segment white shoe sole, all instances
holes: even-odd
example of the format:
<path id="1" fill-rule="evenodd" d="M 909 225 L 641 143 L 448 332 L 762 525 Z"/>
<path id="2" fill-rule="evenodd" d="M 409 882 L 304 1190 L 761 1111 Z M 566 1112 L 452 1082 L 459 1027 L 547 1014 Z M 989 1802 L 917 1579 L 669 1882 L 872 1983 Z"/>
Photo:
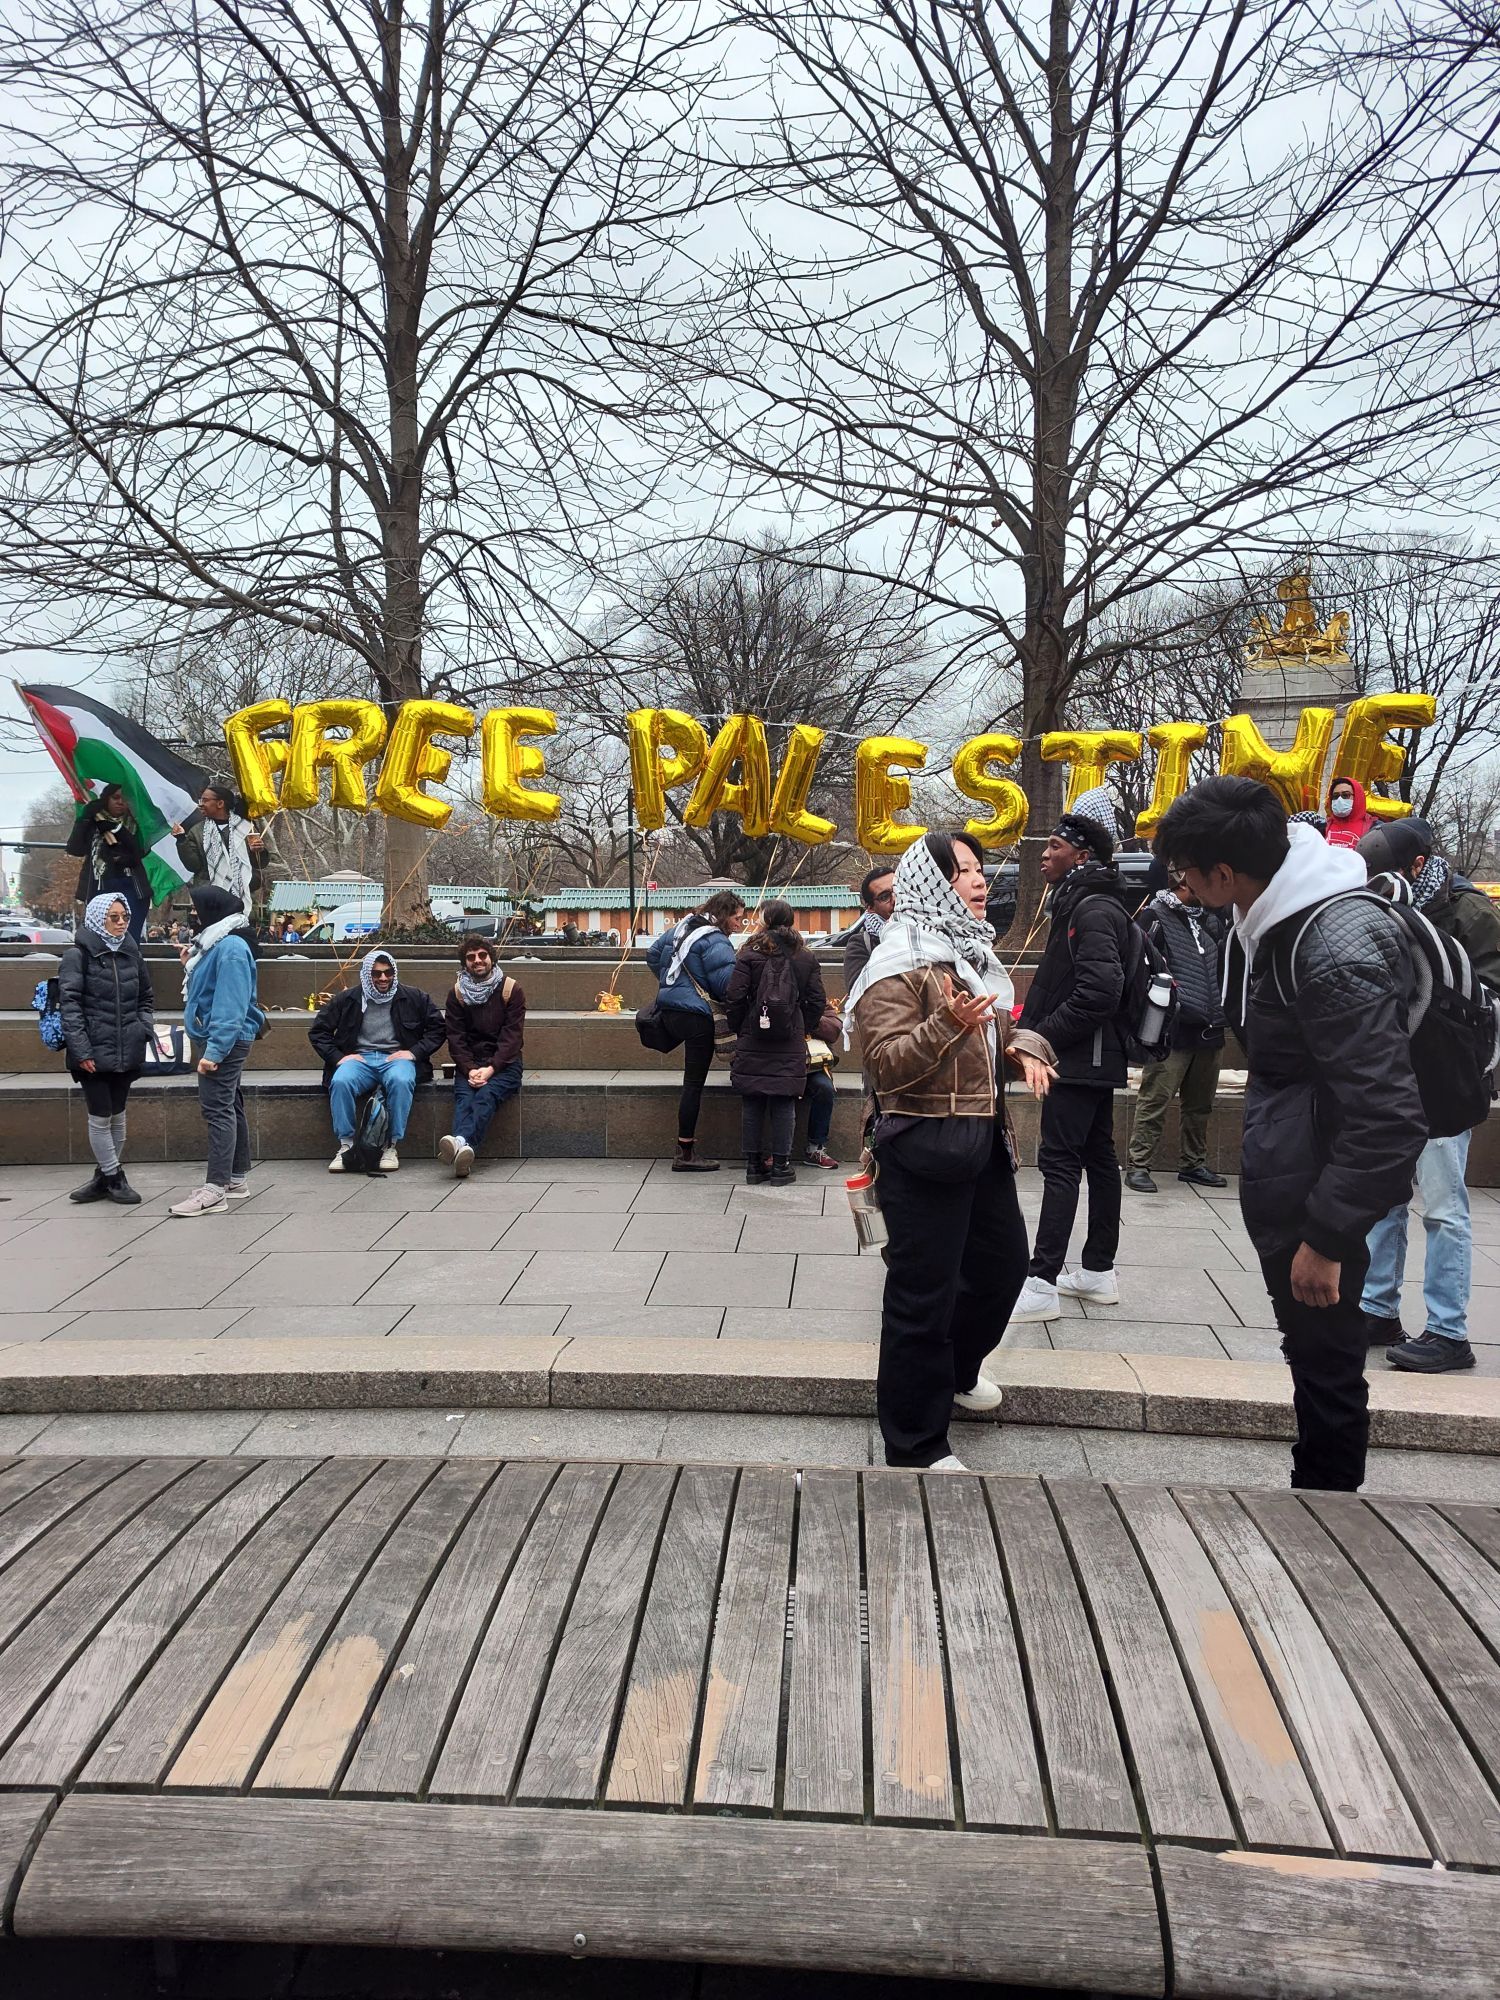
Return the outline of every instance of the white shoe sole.
<path id="1" fill-rule="evenodd" d="M 962 1409 L 976 1413 L 991 1413 L 1001 1407 L 1003 1400 L 1003 1393 L 998 1385 L 991 1384 L 986 1387 L 978 1387 L 975 1391 L 956 1393 L 954 1399 L 955 1404 Z"/>
<path id="2" fill-rule="evenodd" d="M 343 1161 L 343 1149 L 328 1166 L 328 1173 L 343 1173 L 345 1169 Z"/>
<path id="3" fill-rule="evenodd" d="M 197 1219 L 203 1216 L 226 1213 L 229 1206 L 228 1201 L 200 1208 L 196 1207 L 191 1209 L 174 1207 L 169 1210 L 169 1214 L 180 1219 Z"/>
<path id="4" fill-rule="evenodd" d="M 1105 1304 L 1115 1305 L 1119 1303 L 1119 1292 L 1117 1282 L 1112 1283 L 1108 1291 L 1090 1288 L 1086 1289 L 1079 1285 L 1067 1283 L 1062 1277 L 1058 1280 L 1058 1292 L 1062 1295 L 1078 1299 L 1084 1303 Z"/>
<path id="5" fill-rule="evenodd" d="M 438 1158 L 445 1164 L 450 1166 L 454 1164 L 459 1144 L 453 1135 L 445 1135 L 440 1139 L 438 1147 Z"/>
<path id="6" fill-rule="evenodd" d="M 379 1172 L 388 1173 L 399 1171 L 400 1167 L 399 1157 L 388 1148 L 381 1156 L 379 1164 Z"/>
<path id="7" fill-rule="evenodd" d="M 248 1187 L 240 1190 L 227 1190 L 226 1200 L 231 1203 L 251 1199 L 252 1190 Z"/>
<path id="8" fill-rule="evenodd" d="M 456 1150 L 453 1159 L 453 1170 L 455 1178 L 467 1178 L 472 1170 L 475 1156 L 472 1147 L 462 1143 Z"/>

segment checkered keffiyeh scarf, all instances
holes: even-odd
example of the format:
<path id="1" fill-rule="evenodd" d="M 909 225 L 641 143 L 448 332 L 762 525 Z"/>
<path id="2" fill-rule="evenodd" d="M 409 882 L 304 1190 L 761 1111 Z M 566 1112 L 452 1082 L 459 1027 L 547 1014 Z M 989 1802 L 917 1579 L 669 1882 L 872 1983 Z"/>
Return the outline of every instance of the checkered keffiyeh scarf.
<path id="1" fill-rule="evenodd" d="M 373 1002 L 384 1002 L 392 998 L 399 982 L 399 974 L 394 957 L 385 949 L 374 949 L 366 954 L 361 964 L 360 979 L 362 998 L 362 1011 Z M 383 994 L 373 983 L 373 970 L 375 965 L 382 961 L 390 965 L 392 970 L 392 986 Z"/>

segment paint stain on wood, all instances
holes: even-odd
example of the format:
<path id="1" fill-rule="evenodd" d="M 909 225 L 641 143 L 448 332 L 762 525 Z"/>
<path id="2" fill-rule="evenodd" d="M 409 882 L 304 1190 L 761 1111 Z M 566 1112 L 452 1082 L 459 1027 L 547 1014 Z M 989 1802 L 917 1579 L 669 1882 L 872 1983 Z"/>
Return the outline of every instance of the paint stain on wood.
<path id="1" fill-rule="evenodd" d="M 312 1614 L 308 1611 L 285 1625 L 266 1644 L 242 1656 L 232 1667 L 210 1705 L 175 1760 L 165 1782 L 168 1787 L 232 1788 L 243 1782 L 268 1731 L 273 1727 L 288 1691 L 305 1664 L 311 1649 Z"/>
<path id="2" fill-rule="evenodd" d="M 351 1634 L 330 1645 L 314 1665 L 254 1782 L 253 1790 L 323 1790 L 331 1786 L 384 1668 L 386 1653 L 373 1635 Z"/>
<path id="3" fill-rule="evenodd" d="M 1228 1725 L 1270 1765 L 1298 1766 L 1297 1754 L 1246 1634 L 1233 1610 L 1204 1608 L 1199 1613 L 1200 1659 L 1220 1698 Z"/>
<path id="4" fill-rule="evenodd" d="M 1393 1871 L 1374 1863 L 1261 1851 L 1252 1852 L 1236 1850 L 1223 1853 L 1217 1858 L 1240 1865 L 1266 1869 L 1284 1876 L 1318 1879 L 1386 1879 Z M 1420 1872 L 1402 1871 L 1402 1879 L 1410 1878 L 1419 1882 L 1431 1879 Z"/>
<path id="5" fill-rule="evenodd" d="M 683 1793 L 682 1776 L 690 1743 L 697 1696 L 697 1678 L 684 1671 L 654 1678 L 631 1688 L 622 1720 L 607 1795 L 611 1799 L 657 1803 L 675 1803 Z"/>

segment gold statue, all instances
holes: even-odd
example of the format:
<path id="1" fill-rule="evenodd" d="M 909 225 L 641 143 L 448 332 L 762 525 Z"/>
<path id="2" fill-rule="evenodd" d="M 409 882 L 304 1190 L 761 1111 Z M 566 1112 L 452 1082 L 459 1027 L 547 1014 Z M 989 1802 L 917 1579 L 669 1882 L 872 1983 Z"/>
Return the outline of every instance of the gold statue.
<path id="1" fill-rule="evenodd" d="M 1244 651 L 1248 665 L 1267 667 L 1290 661 L 1316 660 L 1326 664 L 1348 664 L 1349 613 L 1335 612 L 1326 627 L 1321 627 L 1312 603 L 1310 575 L 1296 574 L 1279 582 L 1276 595 L 1285 608 L 1279 629 L 1265 615 L 1255 615 L 1251 621 L 1252 636 Z"/>

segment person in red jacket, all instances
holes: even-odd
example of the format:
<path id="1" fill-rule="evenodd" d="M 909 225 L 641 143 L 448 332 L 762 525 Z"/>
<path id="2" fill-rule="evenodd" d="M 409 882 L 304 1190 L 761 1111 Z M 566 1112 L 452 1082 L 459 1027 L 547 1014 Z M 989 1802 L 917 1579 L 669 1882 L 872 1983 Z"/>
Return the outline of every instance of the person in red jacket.
<path id="1" fill-rule="evenodd" d="M 1344 776 L 1333 781 L 1328 794 L 1329 819 L 1325 836 L 1327 842 L 1334 846 L 1357 847 L 1361 839 L 1379 823 L 1367 810 L 1365 787 L 1358 781 Z"/>
<path id="2" fill-rule="evenodd" d="M 446 1002 L 444 1019 L 449 1050 L 455 1065 L 453 1125 L 451 1132 L 439 1141 L 439 1158 L 451 1165 L 456 1178 L 468 1177 L 477 1151 L 498 1108 L 521 1090 L 525 997 L 519 985 L 495 964 L 492 945 L 481 936 L 468 935 L 460 947 L 461 970 Z"/>

